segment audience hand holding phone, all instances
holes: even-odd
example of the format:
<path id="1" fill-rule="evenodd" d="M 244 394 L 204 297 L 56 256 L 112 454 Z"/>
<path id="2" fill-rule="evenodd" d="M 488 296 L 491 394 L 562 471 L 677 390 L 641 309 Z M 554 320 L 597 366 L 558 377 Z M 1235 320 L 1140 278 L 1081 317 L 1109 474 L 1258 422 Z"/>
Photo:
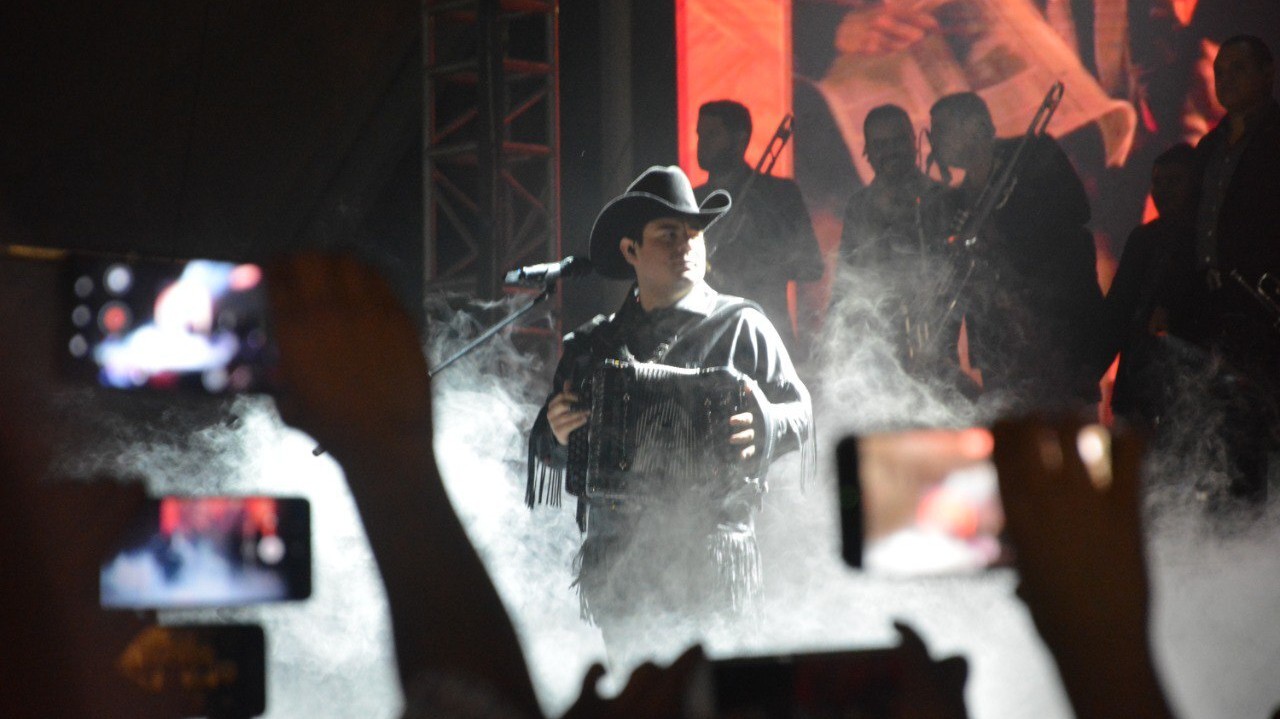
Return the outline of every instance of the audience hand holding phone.
<path id="1" fill-rule="evenodd" d="M 538 706 L 516 636 L 500 600 L 447 497 L 433 453 L 430 379 L 416 328 L 383 279 L 353 258 L 307 254 L 283 260 L 267 267 L 268 288 L 279 356 L 276 401 L 283 419 L 314 436 L 343 467 L 388 593 L 399 672 L 404 686 L 421 686 L 456 679 L 488 688 L 523 715 L 538 715 Z"/>
<path id="2" fill-rule="evenodd" d="M 280 262 L 266 268 L 274 331 L 279 352 L 276 403 L 284 420 L 308 432 L 342 462 L 420 447 L 431 437 L 431 393 L 427 366 L 416 330 L 385 281 L 352 257 L 327 257 L 311 254 Z"/>
<path id="3" fill-rule="evenodd" d="M 1148 632 L 1149 590 L 1140 513 L 1140 472 L 1142 444 L 1137 437 L 1120 429 L 1110 436 L 1110 466 L 1100 466 L 1088 448 L 1100 439 L 1101 428 L 1070 422 L 1049 423 L 1038 420 L 999 423 L 994 429 L 994 453 L 1009 534 L 1015 548 L 1020 579 L 1019 594 L 1025 601 L 1038 630 L 1055 659 L 1078 716 L 1170 716 L 1151 660 Z"/>
<path id="4" fill-rule="evenodd" d="M 660 667 L 648 661 L 634 670 L 626 686 L 618 696 L 612 699 L 603 698 L 598 694 L 597 685 L 607 671 L 599 662 L 588 669 L 579 699 L 564 715 L 562 719 L 587 719 L 595 717 L 612 717 L 624 719 L 664 716 L 682 716 L 688 687 L 696 668 L 706 660 L 701 647 L 696 646 L 686 651 L 669 666 Z"/>
<path id="5" fill-rule="evenodd" d="M 192 716 L 201 713 L 201 697 L 195 693 L 149 692 L 123 679 L 117 663 L 120 651 L 149 621 L 133 612 L 105 612 L 99 608 L 97 586 L 100 555 L 147 502 L 141 483 L 121 484 L 109 479 L 86 484 L 48 480 L 48 439 L 35 430 L 32 408 L 42 406 L 30 390 L 0 377 L 0 467 L 4 467 L 4 481 L 0 483 L 0 506 L 16 508 L 0 526 L 0 538 L 7 550 L 0 556 L 0 575 L 10 579 L 5 592 L 5 610 L 0 616 L 0 636 L 6 638 L 0 651 L 0 665 L 5 667 L 4 691 L 0 691 L 0 716 L 103 716 L 126 706 L 130 715 L 138 718 Z"/>

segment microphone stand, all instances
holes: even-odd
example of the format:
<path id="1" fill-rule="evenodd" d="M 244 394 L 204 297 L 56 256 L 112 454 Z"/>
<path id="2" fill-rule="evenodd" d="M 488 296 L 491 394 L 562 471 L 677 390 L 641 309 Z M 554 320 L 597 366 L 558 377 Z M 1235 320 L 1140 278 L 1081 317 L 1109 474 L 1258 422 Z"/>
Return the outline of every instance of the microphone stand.
<path id="1" fill-rule="evenodd" d="M 529 312 L 538 304 L 548 298 L 557 280 L 552 280 L 544 285 L 543 290 L 531 301 L 491 327 L 477 337 L 450 357 L 428 371 L 428 376 L 432 377 L 465 356 L 506 327 Z"/>
<path id="2" fill-rule="evenodd" d="M 537 305 L 548 298 L 556 283 L 558 277 L 545 283 L 541 292 L 528 303 L 486 330 L 451 356 L 428 371 L 428 376 L 432 377 L 472 352 L 482 344 L 529 312 Z M 323 446 L 317 445 L 312 451 L 313 456 L 320 456 L 326 452 Z"/>

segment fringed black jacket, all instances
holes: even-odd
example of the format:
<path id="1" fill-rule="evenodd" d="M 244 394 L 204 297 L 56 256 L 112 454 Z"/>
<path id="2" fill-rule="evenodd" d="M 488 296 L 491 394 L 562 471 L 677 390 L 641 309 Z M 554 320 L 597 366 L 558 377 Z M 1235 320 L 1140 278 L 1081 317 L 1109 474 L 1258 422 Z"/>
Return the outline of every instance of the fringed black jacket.
<path id="1" fill-rule="evenodd" d="M 563 354 L 556 371 L 548 401 L 563 388 L 566 381 L 575 381 L 594 365 L 608 359 L 651 362 L 686 368 L 733 367 L 756 382 L 762 392 L 755 443 L 761 469 L 766 469 L 772 459 L 795 450 L 802 450 L 802 482 L 812 475 L 815 450 L 811 401 L 774 327 L 754 303 L 717 293 L 703 282 L 672 307 L 644 312 L 633 289 L 619 311 L 611 317 L 598 317 L 565 337 Z M 547 421 L 545 404 L 531 431 L 526 502 L 531 506 L 542 503 L 559 505 L 564 489 L 563 479 L 568 456 L 567 448 L 557 442 Z M 585 520 L 585 502 L 579 502 L 579 522 Z M 762 488 L 766 477 L 759 477 Z"/>

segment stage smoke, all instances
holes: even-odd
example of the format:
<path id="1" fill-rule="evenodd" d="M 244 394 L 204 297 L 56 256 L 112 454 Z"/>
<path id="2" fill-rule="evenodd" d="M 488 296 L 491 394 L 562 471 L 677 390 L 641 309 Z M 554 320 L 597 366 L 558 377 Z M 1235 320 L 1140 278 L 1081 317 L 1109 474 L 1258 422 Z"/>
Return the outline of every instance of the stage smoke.
<path id="1" fill-rule="evenodd" d="M 971 663 L 967 695 L 972 717 L 1070 717 L 1055 669 L 1014 592 L 1016 576 L 1006 569 L 973 576 L 893 581 L 853 572 L 840 562 L 833 448 L 842 435 L 919 424 L 957 426 L 986 422 L 999 410 L 969 400 L 951 388 L 913 378 L 899 367 L 889 339 L 893 313 L 879 299 L 886 279 L 854 275 L 842 278 L 824 339 L 805 375 L 813 390 L 820 450 L 818 480 L 801 492 L 795 455 L 776 462 L 757 528 L 764 564 L 765 606 L 760 620 L 696 627 L 682 617 L 656 617 L 632 656 L 618 664 L 620 682 L 628 664 L 648 656 L 666 662 L 697 635 L 712 656 L 865 648 L 897 643 L 891 621 L 903 620 L 919 631 L 935 657 L 961 653 Z M 81 476 L 122 475 L 145 478 L 156 491 L 209 494 L 254 492 L 306 496 L 313 502 L 315 594 L 305 603 L 164 614 L 164 621 L 251 621 L 264 623 L 268 635 L 269 717 L 394 716 L 399 703 L 384 595 L 362 530 L 338 467 L 327 457 L 312 457 L 313 440 L 281 425 L 269 400 L 244 398 L 189 423 L 158 414 L 143 422 L 124 422 L 74 391 L 62 396 L 64 415 L 77 415 L 109 440 L 63 456 L 62 473 Z M 1162 425 L 1173 440 L 1158 445 L 1149 466 L 1155 645 L 1169 693 L 1187 716 L 1263 716 L 1280 702 L 1272 677 L 1280 640 L 1280 540 L 1275 502 L 1256 513 L 1210 513 L 1195 499 L 1196 482 L 1220 470 L 1224 450 L 1209 430 L 1221 410 L 1193 397 L 1208 375 L 1202 365 L 1182 375 L 1187 399 Z M 550 389 L 551 359 L 529 351 L 505 333 L 435 378 L 436 450 L 448 492 L 511 614 L 545 711 L 557 716 L 576 698 L 586 667 L 605 658 L 599 631 L 581 621 L 570 568 L 581 541 L 569 496 L 562 507 L 524 507 L 526 435 Z M 452 300 L 429 306 L 428 356 L 435 361 L 451 354 L 514 305 L 487 307 Z M 546 328 L 546 317 L 526 322 Z"/>

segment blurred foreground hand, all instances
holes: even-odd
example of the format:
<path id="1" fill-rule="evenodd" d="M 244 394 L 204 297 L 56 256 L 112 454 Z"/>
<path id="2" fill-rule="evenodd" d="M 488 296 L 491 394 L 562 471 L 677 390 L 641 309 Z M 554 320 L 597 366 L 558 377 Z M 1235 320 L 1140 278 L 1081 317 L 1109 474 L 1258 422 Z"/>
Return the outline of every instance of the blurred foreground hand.
<path id="1" fill-rule="evenodd" d="M 1123 429 L 1111 434 L 1098 425 L 1025 420 L 1000 423 L 994 429 L 994 454 L 1009 533 L 1016 554 L 1020 580 L 1018 592 L 1027 605 L 1035 625 L 1053 655 L 1078 716 L 1171 716 L 1152 665 L 1149 643 L 1149 590 L 1140 513 L 1140 468 L 1143 443 Z"/>
<path id="2" fill-rule="evenodd" d="M 279 351 L 276 402 L 283 420 L 309 433 L 340 460 L 351 452 L 376 452 L 379 448 L 407 441 L 423 442 L 430 439 L 431 415 L 430 381 L 417 330 L 384 279 L 352 257 L 306 254 L 273 263 L 267 267 L 267 285 L 272 305 L 272 328 Z"/>

